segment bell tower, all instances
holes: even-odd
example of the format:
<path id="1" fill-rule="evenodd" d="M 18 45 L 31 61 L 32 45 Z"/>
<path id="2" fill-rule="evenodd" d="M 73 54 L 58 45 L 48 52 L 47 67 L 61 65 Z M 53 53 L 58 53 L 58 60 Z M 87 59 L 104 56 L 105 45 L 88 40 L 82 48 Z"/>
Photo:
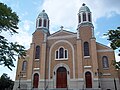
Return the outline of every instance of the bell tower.
<path id="1" fill-rule="evenodd" d="M 33 87 L 38 88 L 38 84 L 37 85 L 35 84 L 36 80 L 34 77 L 36 77 L 36 75 L 38 76 L 37 83 L 39 83 L 41 86 L 42 84 L 41 88 L 44 88 L 45 84 L 45 82 L 38 82 L 42 79 L 43 81 L 46 77 L 46 73 L 45 75 L 46 69 L 46 62 L 47 58 L 46 60 L 47 46 L 47 37 L 50 35 L 49 30 L 49 18 L 47 14 L 47 12 L 46 14 L 44 9 L 38 16 L 36 20 L 36 29 L 34 33 L 33 34 L 31 46 L 30 51 L 31 61 L 30 59 L 31 64 L 30 62 L 29 67 L 31 67 L 31 74 L 33 75 L 31 75 L 33 79 L 32 84 Z"/>
<path id="2" fill-rule="evenodd" d="M 42 31 L 43 29 L 44 33 L 49 33 L 49 18 L 47 14 L 46 15 L 45 10 L 43 10 L 38 16 L 36 22 L 36 30 L 40 29 L 39 30 L 41 29 Z"/>
<path id="3" fill-rule="evenodd" d="M 32 42 L 34 43 L 46 42 L 47 38 L 47 36 L 51 35 L 50 34 L 49 29 L 49 18 L 46 12 L 45 11 L 44 9 L 38 16 L 36 20 L 36 29 L 34 33 L 33 32 L 33 37 Z M 40 40 L 37 42 L 35 41 L 39 38 Z"/>
<path id="4" fill-rule="evenodd" d="M 77 53 L 78 67 L 78 71 L 80 67 L 83 70 L 79 71 L 78 72 L 78 76 L 79 78 L 83 78 L 84 77 L 80 75 L 84 75 L 82 74 L 87 71 L 92 71 L 90 72 L 95 73 L 97 71 L 98 65 L 97 57 L 96 46 L 96 40 L 94 36 L 94 27 L 92 23 L 92 14 L 89 8 L 84 4 L 83 3 L 80 9 L 79 8 L 78 16 L 78 20 L 77 35 Z M 93 76 L 94 78 L 98 78 L 97 76 Z M 92 67 L 90 68 L 84 68 L 86 67 Z M 94 81 L 93 82 L 94 84 Z"/>
<path id="5" fill-rule="evenodd" d="M 86 33 L 89 33 L 89 37 L 88 35 L 86 35 L 89 39 L 90 38 L 94 37 L 94 33 L 93 29 L 94 29 L 92 22 L 92 15 L 90 9 L 83 3 L 81 8 L 79 9 L 78 16 L 78 26 L 77 31 L 78 29 L 77 34 L 77 38 L 80 39 L 84 38 L 85 34 L 84 34 L 84 37 L 83 34 L 84 33 L 88 34 Z M 89 30 L 88 31 L 88 29 L 89 29 Z"/>

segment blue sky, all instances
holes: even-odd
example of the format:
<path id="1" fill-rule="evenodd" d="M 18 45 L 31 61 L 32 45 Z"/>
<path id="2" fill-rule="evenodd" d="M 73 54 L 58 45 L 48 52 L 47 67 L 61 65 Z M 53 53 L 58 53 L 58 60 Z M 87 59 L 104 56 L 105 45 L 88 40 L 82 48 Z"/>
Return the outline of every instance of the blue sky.
<path id="1" fill-rule="evenodd" d="M 59 30 L 61 25 L 64 26 L 64 29 L 69 31 L 76 32 L 77 24 L 78 21 L 77 16 L 79 10 L 82 4 L 82 3 L 86 3 L 86 4 L 90 9 L 92 13 L 92 19 L 94 26 L 95 30 L 94 30 L 96 38 L 96 41 L 106 45 L 109 46 L 109 41 L 107 41 L 107 37 L 102 35 L 108 31 L 106 30 L 115 29 L 119 26 L 120 26 L 120 0 L 1 0 L 0 2 L 7 4 L 8 6 L 12 8 L 12 10 L 16 12 L 20 19 L 19 26 L 19 31 L 18 29 L 19 34 L 14 34 L 16 35 L 11 36 L 8 34 L 4 33 L 9 40 L 14 42 L 16 41 L 25 46 L 27 50 L 30 46 L 30 45 L 32 38 L 32 34 L 35 30 L 35 25 L 36 19 L 39 13 L 44 9 L 48 15 L 50 20 L 50 33 L 53 33 Z M 17 67 L 13 68 L 13 71 L 8 70 L 6 67 L 2 66 L 0 66 L 0 76 L 2 73 L 6 73 L 14 80 L 15 80 L 16 68 Z M 117 50 L 116 53 L 116 59 L 120 61 L 120 57 L 117 56 Z M 17 62 L 15 62 L 15 65 L 17 65 Z"/>

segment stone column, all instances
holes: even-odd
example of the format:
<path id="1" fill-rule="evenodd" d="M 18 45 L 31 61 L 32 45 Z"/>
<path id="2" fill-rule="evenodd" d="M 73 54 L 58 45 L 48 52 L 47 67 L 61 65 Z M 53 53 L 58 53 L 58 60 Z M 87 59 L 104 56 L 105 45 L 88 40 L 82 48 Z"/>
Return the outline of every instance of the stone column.
<path id="1" fill-rule="evenodd" d="M 78 78 L 83 78 L 83 66 L 82 62 L 83 64 L 82 59 L 82 44 L 80 39 L 78 39 L 77 42 L 77 60 L 78 64 L 77 62 L 78 66 L 78 70 L 77 68 L 78 72 Z"/>

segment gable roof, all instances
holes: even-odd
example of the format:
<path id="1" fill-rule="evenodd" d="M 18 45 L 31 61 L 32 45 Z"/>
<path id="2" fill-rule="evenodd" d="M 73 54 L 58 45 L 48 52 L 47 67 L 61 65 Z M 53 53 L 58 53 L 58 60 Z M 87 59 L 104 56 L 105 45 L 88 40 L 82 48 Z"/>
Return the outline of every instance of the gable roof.
<path id="1" fill-rule="evenodd" d="M 112 48 L 103 44 L 96 42 L 97 46 L 98 51 L 99 50 L 102 49 L 103 50 L 105 49 L 110 50 L 114 50 Z"/>
<path id="2" fill-rule="evenodd" d="M 57 37 L 69 36 L 70 35 L 76 36 L 76 33 L 65 30 L 60 30 L 50 35 L 48 38 Z"/>

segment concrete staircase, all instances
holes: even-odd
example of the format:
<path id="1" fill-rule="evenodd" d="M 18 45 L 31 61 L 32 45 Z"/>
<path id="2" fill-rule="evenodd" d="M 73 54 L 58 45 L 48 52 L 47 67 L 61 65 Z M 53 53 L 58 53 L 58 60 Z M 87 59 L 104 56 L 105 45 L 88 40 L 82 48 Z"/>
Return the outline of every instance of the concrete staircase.
<path id="1" fill-rule="evenodd" d="M 34 90 L 102 90 L 100 88 L 92 89 L 93 88 L 81 89 L 74 89 L 62 88 L 59 88 L 55 89 L 31 89 Z"/>

